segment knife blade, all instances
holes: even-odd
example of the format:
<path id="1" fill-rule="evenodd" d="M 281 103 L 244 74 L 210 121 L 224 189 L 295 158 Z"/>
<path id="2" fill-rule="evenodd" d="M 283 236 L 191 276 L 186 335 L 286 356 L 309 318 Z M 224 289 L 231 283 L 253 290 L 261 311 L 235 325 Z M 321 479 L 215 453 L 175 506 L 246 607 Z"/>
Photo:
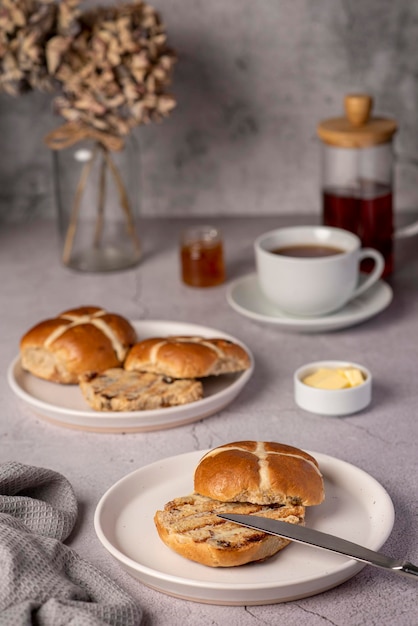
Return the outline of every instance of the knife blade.
<path id="1" fill-rule="evenodd" d="M 342 538 L 335 536 L 307 527 L 255 515 L 227 514 L 222 513 L 217 516 L 244 526 L 289 539 L 304 544 L 334 552 L 365 563 L 374 566 L 418 580 L 418 567 L 405 560 L 392 558 Z"/>

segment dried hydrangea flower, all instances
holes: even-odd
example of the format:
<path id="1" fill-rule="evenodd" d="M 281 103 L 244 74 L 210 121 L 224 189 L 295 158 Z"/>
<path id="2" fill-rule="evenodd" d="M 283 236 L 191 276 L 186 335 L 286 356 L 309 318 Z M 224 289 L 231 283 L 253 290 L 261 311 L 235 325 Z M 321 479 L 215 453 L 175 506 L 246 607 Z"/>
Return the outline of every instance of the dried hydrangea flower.
<path id="1" fill-rule="evenodd" d="M 76 19 L 80 0 L 62 0 L 58 5 L 52 0 L 2 0 L 0 11 L 0 90 L 14 96 L 18 95 L 32 89 L 38 89 L 44 91 L 52 91 L 55 87 L 55 82 L 48 69 L 46 55 L 46 47 L 50 39 L 55 36 L 70 37 L 74 36 L 78 30 Z"/>
<path id="2" fill-rule="evenodd" d="M 127 135 L 134 126 L 165 117 L 176 104 L 173 96 L 164 91 L 169 84 L 176 55 L 167 47 L 165 29 L 157 12 L 151 6 L 139 0 L 132 3 L 92 10 L 81 14 L 78 20 L 81 28 L 69 44 L 66 35 L 56 36 L 47 43 L 47 54 L 49 70 L 60 85 L 61 95 L 55 99 L 55 108 L 67 121 L 78 122 L 104 132 L 117 135 Z"/>

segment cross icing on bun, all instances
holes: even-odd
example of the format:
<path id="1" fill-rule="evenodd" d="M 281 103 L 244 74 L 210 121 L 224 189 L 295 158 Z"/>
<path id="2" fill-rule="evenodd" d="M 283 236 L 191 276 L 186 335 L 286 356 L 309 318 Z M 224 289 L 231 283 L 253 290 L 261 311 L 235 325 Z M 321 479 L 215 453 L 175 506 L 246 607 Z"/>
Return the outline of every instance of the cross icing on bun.
<path id="1" fill-rule="evenodd" d="M 138 343 L 130 350 L 125 363 L 125 368 L 129 371 L 137 371 L 168 375 L 174 378 L 199 378 L 242 371 L 250 367 L 250 358 L 244 349 L 236 343 L 222 338 L 208 338 L 188 336 L 173 336 L 169 337 L 156 337 L 143 340 Z"/>
<path id="2" fill-rule="evenodd" d="M 94 306 L 84 306 L 63 312 L 56 317 L 41 322 L 29 330 L 22 338 L 20 344 L 21 363 L 23 368 L 38 377 L 54 382 L 72 384 L 77 383 L 80 375 L 90 371 L 100 372 L 109 368 L 121 366 L 129 349 L 137 339 L 135 330 L 127 319 Z"/>
<path id="3" fill-rule="evenodd" d="M 194 480 L 195 492 L 220 501 L 249 502 L 259 504 L 299 504 L 305 506 L 320 504 L 324 498 L 323 479 L 316 460 L 306 452 L 288 445 L 273 442 L 241 441 L 220 446 L 208 452 L 200 461 L 195 471 Z"/>

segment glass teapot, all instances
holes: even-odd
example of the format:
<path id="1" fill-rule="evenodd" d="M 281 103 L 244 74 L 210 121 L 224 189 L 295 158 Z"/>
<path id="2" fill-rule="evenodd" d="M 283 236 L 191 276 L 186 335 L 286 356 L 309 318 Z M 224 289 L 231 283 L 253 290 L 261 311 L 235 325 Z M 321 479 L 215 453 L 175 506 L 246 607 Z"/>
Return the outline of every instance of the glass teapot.
<path id="1" fill-rule="evenodd" d="M 384 277 L 393 272 L 393 244 L 394 236 L 393 197 L 393 138 L 397 130 L 396 120 L 382 117 L 371 117 L 373 102 L 371 96 L 364 94 L 350 94 L 345 97 L 344 104 L 346 117 L 328 119 L 319 123 L 317 133 L 322 142 L 322 220 L 324 224 L 346 229 L 358 235 L 364 247 L 371 247 L 380 251 L 385 259 Z M 404 235 L 412 234 L 416 231 L 416 227 L 404 230 Z M 371 271 L 372 261 L 369 265 L 362 265 L 362 271 Z"/>

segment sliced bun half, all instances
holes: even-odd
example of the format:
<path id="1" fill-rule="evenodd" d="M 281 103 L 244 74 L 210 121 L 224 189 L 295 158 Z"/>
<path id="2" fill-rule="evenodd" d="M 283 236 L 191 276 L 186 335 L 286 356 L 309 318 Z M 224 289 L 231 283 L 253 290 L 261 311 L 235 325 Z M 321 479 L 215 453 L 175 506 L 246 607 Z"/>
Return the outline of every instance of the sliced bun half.
<path id="1" fill-rule="evenodd" d="M 309 454 L 295 447 L 273 442 L 241 441 L 220 446 L 210 451 L 200 460 L 194 475 L 194 489 L 196 493 L 224 502 L 248 502 L 258 504 L 291 504 L 307 506 L 320 504 L 324 498 L 324 490 L 323 479 L 316 460 Z"/>
<path id="2" fill-rule="evenodd" d="M 134 345 L 127 355 L 125 369 L 132 371 L 150 372 L 170 376 L 174 378 L 199 378 L 243 371 L 250 367 L 250 357 L 242 347 L 234 342 L 220 338 L 208 338 L 188 336 L 172 336 L 170 337 L 156 337 L 143 340 Z"/>
<path id="3" fill-rule="evenodd" d="M 271 535 L 233 523 L 218 517 L 218 513 L 231 513 L 252 514 L 298 524 L 303 524 L 305 508 L 301 506 L 265 506 L 246 503 L 225 503 L 196 494 L 177 498 L 165 505 L 164 509 L 155 513 L 154 521 L 160 538 L 167 546 L 185 558 L 213 567 L 230 567 L 267 559 L 289 544 L 289 540 Z"/>

